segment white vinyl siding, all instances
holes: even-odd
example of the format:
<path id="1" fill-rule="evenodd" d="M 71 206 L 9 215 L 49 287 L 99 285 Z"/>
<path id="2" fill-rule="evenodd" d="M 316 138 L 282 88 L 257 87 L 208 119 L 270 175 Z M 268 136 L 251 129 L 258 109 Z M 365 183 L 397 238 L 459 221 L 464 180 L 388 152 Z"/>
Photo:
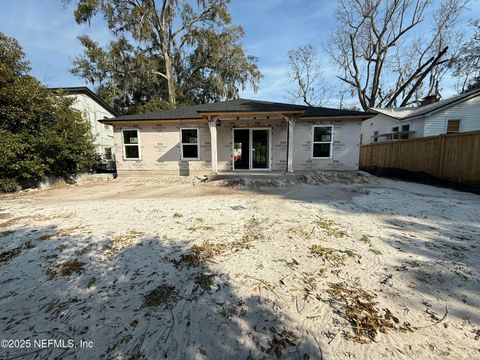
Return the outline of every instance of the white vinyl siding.
<path id="1" fill-rule="evenodd" d="M 432 136 L 446 133 L 448 120 L 454 119 L 461 120 L 460 132 L 476 131 L 480 131 L 480 96 L 478 96 L 457 104 L 433 114 L 425 117 L 425 129 L 424 136 Z"/>

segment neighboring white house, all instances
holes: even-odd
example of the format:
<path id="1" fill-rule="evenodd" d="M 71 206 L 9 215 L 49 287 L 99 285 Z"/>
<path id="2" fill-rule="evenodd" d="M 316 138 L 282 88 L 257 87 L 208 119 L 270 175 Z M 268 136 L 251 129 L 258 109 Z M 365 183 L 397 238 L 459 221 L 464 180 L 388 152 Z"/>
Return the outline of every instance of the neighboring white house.
<path id="1" fill-rule="evenodd" d="M 94 145 L 96 146 L 97 152 L 102 158 L 106 164 L 110 163 L 114 164 L 114 135 L 112 126 L 100 123 L 99 120 L 116 117 L 118 113 L 97 95 L 87 87 L 64 87 L 60 88 L 49 88 L 53 91 L 60 91 L 66 95 L 64 96 L 74 97 L 75 101 L 72 106 L 74 109 L 81 111 L 83 115 L 90 123 L 92 133 L 94 137 Z"/>
<path id="2" fill-rule="evenodd" d="M 480 89 L 476 89 L 447 99 L 432 103 L 430 97 L 425 98 L 428 103 L 417 107 L 406 107 L 393 109 L 373 108 L 370 111 L 378 114 L 377 115 L 362 122 L 361 139 L 361 144 L 367 144 L 375 142 L 431 136 L 450 133 L 474 131 L 480 130 Z"/>

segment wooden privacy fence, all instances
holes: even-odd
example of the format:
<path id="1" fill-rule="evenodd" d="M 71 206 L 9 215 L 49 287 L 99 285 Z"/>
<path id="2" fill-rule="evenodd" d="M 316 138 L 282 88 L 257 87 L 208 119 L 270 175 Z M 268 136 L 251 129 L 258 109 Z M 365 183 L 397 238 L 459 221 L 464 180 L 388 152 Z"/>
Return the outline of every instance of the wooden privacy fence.
<path id="1" fill-rule="evenodd" d="M 372 168 L 382 168 L 397 169 L 415 172 L 423 172 L 437 177 L 450 179 L 459 182 L 480 182 L 480 131 L 410 139 L 362 145 L 360 149 L 360 167 L 365 169 Z"/>

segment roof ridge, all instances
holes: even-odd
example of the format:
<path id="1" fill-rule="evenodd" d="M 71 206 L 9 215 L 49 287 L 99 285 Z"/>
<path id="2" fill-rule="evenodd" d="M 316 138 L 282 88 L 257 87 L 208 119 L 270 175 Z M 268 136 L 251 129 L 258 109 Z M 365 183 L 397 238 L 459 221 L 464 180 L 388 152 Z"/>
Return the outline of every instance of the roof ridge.
<path id="1" fill-rule="evenodd" d="M 449 105 L 453 105 L 459 102 L 472 96 L 480 95 L 480 88 L 463 93 L 455 95 L 445 99 L 440 100 L 434 103 L 426 105 L 413 107 L 382 108 L 379 107 L 375 108 L 371 108 L 371 110 L 399 119 L 405 120 L 413 117 L 420 116 L 427 114 L 430 112 L 438 110 L 443 108 Z M 403 112 L 405 114 L 400 114 Z"/>

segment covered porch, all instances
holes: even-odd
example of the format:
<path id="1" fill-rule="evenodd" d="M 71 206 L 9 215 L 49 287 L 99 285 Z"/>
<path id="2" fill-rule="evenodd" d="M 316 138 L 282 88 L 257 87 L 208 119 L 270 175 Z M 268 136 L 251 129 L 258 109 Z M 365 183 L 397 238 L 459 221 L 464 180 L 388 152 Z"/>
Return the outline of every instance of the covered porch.
<path id="1" fill-rule="evenodd" d="M 293 135 L 295 123 L 303 112 L 294 113 L 277 113 L 223 114 L 205 114 L 210 134 L 211 154 L 211 169 L 213 174 L 256 174 L 260 176 L 265 173 L 270 175 L 277 174 L 293 173 L 293 156 L 294 148 Z"/>

